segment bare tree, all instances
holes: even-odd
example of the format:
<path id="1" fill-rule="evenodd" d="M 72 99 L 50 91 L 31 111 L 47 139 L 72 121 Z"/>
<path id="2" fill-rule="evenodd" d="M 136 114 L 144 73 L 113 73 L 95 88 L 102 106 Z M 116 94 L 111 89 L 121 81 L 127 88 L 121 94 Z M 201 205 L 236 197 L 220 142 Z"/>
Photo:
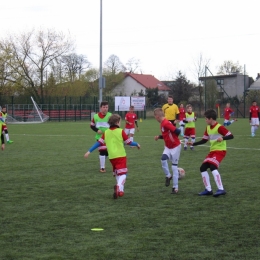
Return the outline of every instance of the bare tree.
<path id="1" fill-rule="evenodd" d="M 119 73 L 120 72 L 125 72 L 126 70 L 125 66 L 123 64 L 117 56 L 113 54 L 114 55 L 109 56 L 108 60 L 105 63 L 105 65 L 104 72 L 110 74 L 114 74 L 114 75 Z"/>
<path id="2" fill-rule="evenodd" d="M 239 65 L 239 62 L 235 63 L 233 61 L 227 60 L 228 61 L 224 61 L 222 65 L 220 66 L 218 71 L 217 74 L 220 75 L 229 75 L 235 73 L 240 73 L 244 70 L 243 69 L 241 65 Z"/>
<path id="3" fill-rule="evenodd" d="M 47 31 L 41 30 L 37 31 L 33 30 L 27 33 L 16 36 L 9 36 L 7 39 L 0 42 L 0 51 L 10 56 L 6 61 L 6 71 L 9 71 L 9 75 L 6 78 L 7 81 L 18 84 L 27 92 L 35 97 L 40 101 L 43 101 L 44 91 L 44 87 L 47 83 L 47 76 L 48 70 L 51 70 L 51 65 L 61 56 L 73 51 L 74 47 L 73 41 L 69 37 L 65 37 L 62 33 L 58 33 L 53 30 L 48 29 Z"/>
<path id="4" fill-rule="evenodd" d="M 126 70 L 131 73 L 133 73 L 137 72 L 138 69 L 140 69 L 140 60 L 138 59 L 136 59 L 133 57 L 129 59 L 126 64 Z"/>
<path id="5" fill-rule="evenodd" d="M 205 58 L 202 53 L 200 53 L 197 59 L 193 61 L 194 65 L 194 73 L 195 75 L 198 79 L 198 81 L 200 77 L 204 77 L 205 75 L 205 67 L 209 67 L 210 61 L 210 59 Z"/>
<path id="6" fill-rule="evenodd" d="M 61 62 L 65 71 L 68 76 L 70 82 L 73 82 L 77 79 L 79 79 L 81 74 L 82 74 L 88 67 L 89 69 L 91 64 L 84 55 L 78 55 L 75 53 L 70 53 L 72 54 L 62 56 L 61 58 Z"/>
<path id="7" fill-rule="evenodd" d="M 203 95 L 204 89 L 201 85 L 201 83 L 199 79 L 201 77 L 205 77 L 205 68 L 210 66 L 210 59 L 204 57 L 202 53 L 200 53 L 197 59 L 193 61 L 194 65 L 194 73 L 198 80 L 198 86 L 199 102 L 200 109 L 201 111 L 201 106 L 203 103 Z"/>

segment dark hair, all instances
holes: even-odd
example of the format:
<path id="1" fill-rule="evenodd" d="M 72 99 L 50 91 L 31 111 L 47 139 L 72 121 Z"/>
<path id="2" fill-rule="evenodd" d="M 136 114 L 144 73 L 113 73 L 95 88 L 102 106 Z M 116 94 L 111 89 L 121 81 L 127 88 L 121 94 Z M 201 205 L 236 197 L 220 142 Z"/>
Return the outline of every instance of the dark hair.
<path id="1" fill-rule="evenodd" d="M 120 115 L 116 114 L 112 114 L 109 118 L 108 123 L 110 126 L 115 125 L 118 123 L 119 123 L 119 122 L 121 119 Z"/>
<path id="2" fill-rule="evenodd" d="M 217 118 L 217 114 L 215 110 L 213 109 L 207 109 L 209 110 L 205 111 L 204 115 L 207 119 L 211 119 L 216 120 Z"/>
<path id="3" fill-rule="evenodd" d="M 103 101 L 100 103 L 100 107 L 108 105 L 108 101 Z"/>
<path id="4" fill-rule="evenodd" d="M 2 108 L 2 109 L 7 107 L 4 105 L 0 107 Z"/>
<path id="5" fill-rule="evenodd" d="M 173 100 L 173 96 L 172 95 L 168 95 L 168 98 L 172 98 Z"/>

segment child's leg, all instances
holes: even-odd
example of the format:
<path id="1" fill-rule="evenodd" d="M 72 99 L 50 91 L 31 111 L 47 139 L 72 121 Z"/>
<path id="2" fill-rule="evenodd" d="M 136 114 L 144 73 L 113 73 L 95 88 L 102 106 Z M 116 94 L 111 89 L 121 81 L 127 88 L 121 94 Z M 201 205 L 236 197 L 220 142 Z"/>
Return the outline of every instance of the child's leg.
<path id="1" fill-rule="evenodd" d="M 163 154 L 161 158 L 161 163 L 163 171 L 166 177 L 170 178 L 171 176 L 171 174 L 169 170 L 168 161 L 169 158 L 167 154 Z"/>
<path id="2" fill-rule="evenodd" d="M 113 167 L 114 176 L 116 176 L 116 185 L 114 185 L 114 193 L 113 195 L 114 199 L 118 199 L 116 198 L 121 197 L 124 195 L 124 186 L 126 179 L 126 175 L 128 171 L 127 168 L 127 159 L 126 157 L 123 157 L 119 158 L 109 159 Z"/>
<path id="3" fill-rule="evenodd" d="M 116 177 L 117 183 L 119 190 L 119 196 L 123 196 L 124 192 L 124 186 L 126 179 L 126 174 L 122 174 L 124 175 L 117 175 Z"/>
<path id="4" fill-rule="evenodd" d="M 255 126 L 252 125 L 251 128 L 251 134 L 254 135 L 255 133 Z"/>
<path id="5" fill-rule="evenodd" d="M 8 130 L 6 129 L 4 129 L 6 140 L 8 143 L 10 139 L 9 138 Z"/>
<path id="6" fill-rule="evenodd" d="M 203 163 L 200 168 L 200 170 L 203 182 L 204 185 L 206 190 L 210 192 L 212 191 L 211 185 L 210 182 L 210 178 L 208 173 L 207 170 L 210 166 L 209 163 Z"/>
<path id="7" fill-rule="evenodd" d="M 107 150 L 100 150 L 99 153 L 100 153 L 99 157 L 100 161 L 100 171 L 105 172 L 105 163 L 107 155 L 108 155 Z"/>
<path id="8" fill-rule="evenodd" d="M 178 190 L 178 181 L 179 177 L 178 166 L 177 164 L 172 164 L 173 178 L 173 188 L 176 190 Z"/>
<path id="9" fill-rule="evenodd" d="M 181 143 L 180 145 L 172 149 L 171 150 L 171 160 L 172 164 L 173 178 L 173 183 L 172 194 L 174 194 L 178 193 L 178 183 L 179 177 L 178 166 L 178 162 L 180 157 L 181 149 Z"/>
<path id="10" fill-rule="evenodd" d="M 184 148 L 187 148 L 187 144 L 189 140 L 189 136 L 185 135 L 184 136 Z"/>
<path id="11" fill-rule="evenodd" d="M 194 149 L 193 144 L 195 141 L 195 135 L 193 135 L 191 136 L 191 140 L 192 146 L 191 144 L 190 148 L 192 151 Z"/>

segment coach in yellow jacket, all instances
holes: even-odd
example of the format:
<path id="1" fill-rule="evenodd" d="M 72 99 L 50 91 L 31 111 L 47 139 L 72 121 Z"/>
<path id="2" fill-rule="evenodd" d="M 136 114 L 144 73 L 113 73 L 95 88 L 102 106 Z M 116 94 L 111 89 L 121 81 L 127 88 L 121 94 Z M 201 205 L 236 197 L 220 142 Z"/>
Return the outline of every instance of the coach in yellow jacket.
<path id="1" fill-rule="evenodd" d="M 173 96 L 168 95 L 168 103 L 164 104 L 162 107 L 162 109 L 164 113 L 166 119 L 170 121 L 173 125 L 176 125 L 177 122 L 176 122 L 179 118 L 179 110 L 177 105 L 173 103 Z"/>

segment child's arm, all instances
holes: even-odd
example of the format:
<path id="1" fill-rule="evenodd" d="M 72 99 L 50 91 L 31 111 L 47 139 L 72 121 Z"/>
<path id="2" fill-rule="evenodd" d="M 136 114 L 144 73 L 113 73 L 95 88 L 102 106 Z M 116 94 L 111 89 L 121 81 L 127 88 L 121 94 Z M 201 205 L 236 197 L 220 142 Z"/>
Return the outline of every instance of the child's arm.
<path id="1" fill-rule="evenodd" d="M 224 126 L 220 126 L 218 129 L 219 134 L 223 135 L 221 136 L 223 137 L 220 137 L 215 141 L 220 142 L 224 140 L 230 140 L 234 138 L 233 134 L 226 128 Z"/>

